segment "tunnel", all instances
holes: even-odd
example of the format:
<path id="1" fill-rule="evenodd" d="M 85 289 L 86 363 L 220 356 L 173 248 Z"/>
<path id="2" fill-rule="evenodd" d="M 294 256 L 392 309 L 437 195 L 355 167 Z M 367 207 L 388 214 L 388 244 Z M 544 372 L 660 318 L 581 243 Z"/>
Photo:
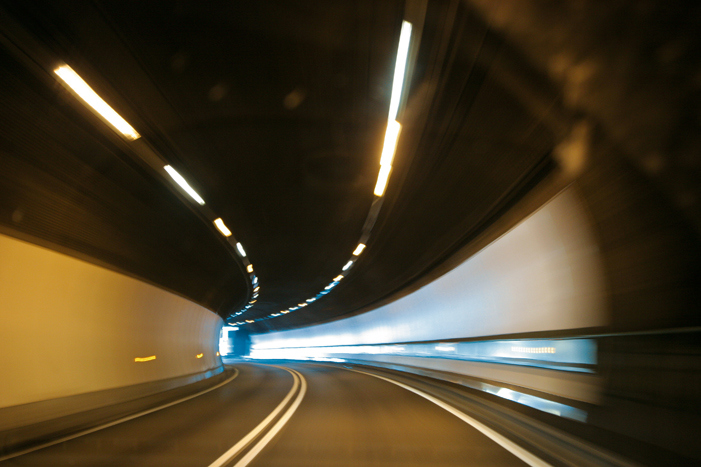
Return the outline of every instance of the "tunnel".
<path id="1" fill-rule="evenodd" d="M 701 462 L 701 124 L 701 7 L 678 1 L 410 0 L 192 1 L 0 0 L 0 464 L 23 466 L 446 466 L 481 465 L 582 466 L 697 465 Z"/>

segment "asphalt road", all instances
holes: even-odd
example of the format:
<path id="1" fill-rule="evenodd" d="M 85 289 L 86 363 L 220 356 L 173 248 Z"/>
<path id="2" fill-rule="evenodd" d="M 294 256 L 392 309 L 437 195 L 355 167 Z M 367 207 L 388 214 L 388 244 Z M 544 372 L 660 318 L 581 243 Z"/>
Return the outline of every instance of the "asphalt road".
<path id="1" fill-rule="evenodd" d="M 287 368 L 298 371 L 299 377 L 282 367 L 248 364 L 239 364 L 239 375 L 226 385 L 190 400 L 108 428 L 5 461 L 2 465 L 31 466 L 203 466 L 224 465 L 279 466 L 497 466 L 524 465 L 522 461 L 464 421 L 428 400 L 392 383 L 337 366 L 309 364 L 284 364 Z"/>

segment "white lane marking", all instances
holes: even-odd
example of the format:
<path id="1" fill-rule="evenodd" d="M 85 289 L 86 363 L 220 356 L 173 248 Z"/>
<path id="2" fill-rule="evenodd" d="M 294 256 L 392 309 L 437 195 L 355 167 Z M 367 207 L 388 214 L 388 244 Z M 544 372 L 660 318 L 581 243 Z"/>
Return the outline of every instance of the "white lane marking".
<path id="1" fill-rule="evenodd" d="M 301 381 L 301 388 L 294 402 L 286 412 L 271 429 L 234 467 L 244 467 L 248 465 L 285 425 L 289 420 L 297 409 L 305 395 L 307 388 L 307 384 L 305 379 L 302 374 L 294 370 L 288 370 L 297 374 Z"/>
<path id="2" fill-rule="evenodd" d="M 77 438 L 115 425 L 155 412 L 189 400 L 219 388 L 230 382 L 239 375 L 239 369 L 235 369 L 234 375 L 222 382 L 212 387 L 181 399 L 169 403 L 164 405 L 135 414 L 86 430 L 30 448 L 1 457 L 0 462 L 9 459 L 16 457 L 57 444 Z"/>
<path id="3" fill-rule="evenodd" d="M 399 386 L 420 396 L 430 401 L 464 421 L 497 443 L 530 466 L 539 467 L 551 467 L 551 465 L 541 459 L 499 433 L 490 428 L 441 400 L 429 394 L 400 382 L 378 375 L 358 370 L 348 369 L 348 370 L 378 378 Z"/>
<path id="4" fill-rule="evenodd" d="M 208 467 L 220 467 L 224 465 L 246 448 L 250 442 L 260 434 L 284 408 L 293 396 L 300 385 L 300 381 L 303 388 L 300 392 L 303 397 L 306 386 L 306 382 L 302 376 L 293 370 L 283 367 L 276 367 L 288 371 L 293 377 L 293 386 L 281 403 L 259 424 L 249 433 L 231 448 L 212 463 Z M 301 401 L 299 394 L 297 398 L 285 415 L 291 415 L 290 409 L 295 408 Z M 281 422 L 278 422 L 271 431 L 275 430 Z M 260 443 L 252 449 L 256 449 Z"/>

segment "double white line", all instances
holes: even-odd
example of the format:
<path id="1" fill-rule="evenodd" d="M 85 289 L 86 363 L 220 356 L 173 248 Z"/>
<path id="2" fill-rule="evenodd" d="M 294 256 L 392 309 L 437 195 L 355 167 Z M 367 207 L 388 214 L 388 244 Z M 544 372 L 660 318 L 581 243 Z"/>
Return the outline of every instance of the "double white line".
<path id="1" fill-rule="evenodd" d="M 247 466 L 287 423 L 297 409 L 305 395 L 307 388 L 307 383 L 304 377 L 298 372 L 288 368 L 275 366 L 278 368 L 288 371 L 293 377 L 293 385 L 290 391 L 278 406 L 258 425 L 249 433 L 231 448 L 210 465 L 209 467 L 220 467 L 225 465 L 245 450 L 251 442 L 259 436 L 276 418 L 285 408 L 296 393 L 296 397 L 292 403 L 272 427 L 267 432 L 235 465 L 235 467 L 242 467 Z"/>

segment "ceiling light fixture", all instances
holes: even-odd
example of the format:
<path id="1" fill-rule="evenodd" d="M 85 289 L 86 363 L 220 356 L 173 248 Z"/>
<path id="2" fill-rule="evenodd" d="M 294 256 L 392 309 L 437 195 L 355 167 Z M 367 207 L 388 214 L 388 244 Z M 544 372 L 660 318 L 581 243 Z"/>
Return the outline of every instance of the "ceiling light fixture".
<path id="1" fill-rule="evenodd" d="M 395 120 L 388 122 L 386 130 L 383 148 L 380 163 L 381 166 L 387 165 L 391 166 L 395 152 L 398 139 L 401 129 L 401 125 Z"/>
<path id="2" fill-rule="evenodd" d="M 251 273 L 253 272 L 253 268 L 252 264 L 248 264 L 250 265 L 247 265 L 247 270 L 250 274 Z"/>
<path id="3" fill-rule="evenodd" d="M 343 275 L 339 275 L 337 276 L 332 280 L 335 282 L 337 282 L 344 278 L 344 276 Z"/>
<path id="4" fill-rule="evenodd" d="M 66 64 L 55 69 L 54 73 L 59 76 L 64 83 L 71 89 L 91 108 L 119 133 L 129 140 L 135 140 L 140 138 L 140 134 L 123 118 L 98 95 L 73 69 Z"/>
<path id="5" fill-rule="evenodd" d="M 163 166 L 166 171 L 177 184 L 200 205 L 204 205 L 205 201 L 201 197 L 188 183 L 176 170 L 169 165 Z"/>
<path id="6" fill-rule="evenodd" d="M 380 167 L 380 170 L 378 176 L 377 182 L 374 190 L 374 194 L 379 197 L 383 196 L 387 183 L 392 166 L 386 165 Z"/>
<path id="7" fill-rule="evenodd" d="M 359 256 L 362 252 L 365 249 L 366 245 L 362 243 L 359 243 L 353 253 L 354 256 Z"/>
<path id="8" fill-rule="evenodd" d="M 243 247 L 240 242 L 236 244 L 236 246 L 239 252 L 242 257 L 246 257 L 246 253 Z"/>
<path id="9" fill-rule="evenodd" d="M 412 28 L 411 22 L 403 21 L 400 36 L 394 74 L 392 92 L 391 96 L 388 120 L 391 121 L 395 120 L 398 112 L 402 91 L 404 81 Z"/>
<path id="10" fill-rule="evenodd" d="M 346 263 L 346 265 L 341 269 L 344 271 L 348 270 L 352 265 L 355 262 L 351 260 Z"/>
<path id="11" fill-rule="evenodd" d="M 231 231 L 226 226 L 221 218 L 217 218 L 217 219 L 213 221 L 213 222 L 219 231 L 226 237 L 228 237 L 232 235 Z"/>

